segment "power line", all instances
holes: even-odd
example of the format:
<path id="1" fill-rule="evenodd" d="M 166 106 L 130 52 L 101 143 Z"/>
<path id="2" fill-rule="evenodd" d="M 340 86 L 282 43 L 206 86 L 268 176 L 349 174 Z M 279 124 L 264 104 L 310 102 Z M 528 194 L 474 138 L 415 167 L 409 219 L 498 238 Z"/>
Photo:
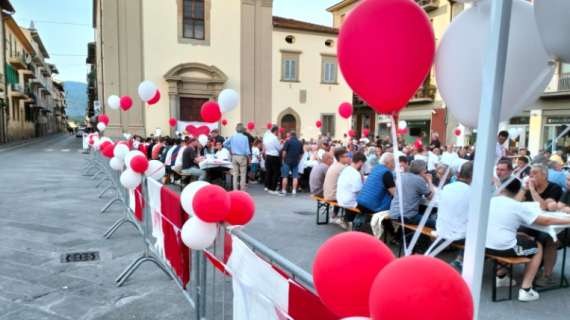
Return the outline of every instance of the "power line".
<path id="1" fill-rule="evenodd" d="M 30 19 L 28 18 L 16 18 L 19 20 L 33 21 L 35 23 L 51 24 L 66 25 L 70 25 L 84 27 L 92 28 L 92 25 L 83 23 L 64 21 L 42 20 Z"/>

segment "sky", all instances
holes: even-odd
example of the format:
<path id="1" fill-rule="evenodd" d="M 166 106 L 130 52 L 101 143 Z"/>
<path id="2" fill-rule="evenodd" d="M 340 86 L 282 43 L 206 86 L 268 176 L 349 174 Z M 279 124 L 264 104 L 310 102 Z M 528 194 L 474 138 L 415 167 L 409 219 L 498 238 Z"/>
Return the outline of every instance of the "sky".
<path id="1" fill-rule="evenodd" d="M 14 18 L 22 27 L 29 27 L 31 19 L 33 20 L 42 40 L 50 55 L 49 62 L 54 63 L 58 68 L 60 73 L 57 78 L 64 81 L 75 81 L 86 82 L 86 75 L 88 71 L 88 67 L 85 63 L 88 42 L 94 41 L 94 31 L 92 27 L 92 0 L 10 0 L 16 11 Z M 274 15 L 291 18 L 324 25 L 332 25 L 332 16 L 325 9 L 341 0 L 274 0 Z M 163 0 L 143 0 L 147 1 L 165 1 Z"/>

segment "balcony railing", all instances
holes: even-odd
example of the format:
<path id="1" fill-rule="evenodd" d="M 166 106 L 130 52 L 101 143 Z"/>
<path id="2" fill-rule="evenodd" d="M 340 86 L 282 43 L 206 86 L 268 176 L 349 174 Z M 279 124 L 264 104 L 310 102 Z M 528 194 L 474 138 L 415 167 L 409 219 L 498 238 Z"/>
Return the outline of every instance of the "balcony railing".
<path id="1" fill-rule="evenodd" d="M 21 70 L 26 68 L 27 65 L 23 56 L 24 55 L 18 54 L 11 56 L 8 58 L 8 62 L 17 70 Z"/>
<path id="2" fill-rule="evenodd" d="M 438 9 L 439 5 L 439 0 L 416 0 L 416 1 L 420 7 L 422 7 L 426 12 L 430 12 L 434 10 Z"/>
<path id="3" fill-rule="evenodd" d="M 562 74 L 559 79 L 558 86 L 558 91 L 570 91 L 570 74 Z"/>

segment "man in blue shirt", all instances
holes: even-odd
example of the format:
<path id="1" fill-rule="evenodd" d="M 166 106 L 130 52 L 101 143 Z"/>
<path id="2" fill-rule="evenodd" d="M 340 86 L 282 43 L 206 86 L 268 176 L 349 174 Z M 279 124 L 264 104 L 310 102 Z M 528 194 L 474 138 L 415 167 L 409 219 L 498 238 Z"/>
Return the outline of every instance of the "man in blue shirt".
<path id="1" fill-rule="evenodd" d="M 290 137 L 285 143 L 282 150 L 283 155 L 282 176 L 282 191 L 279 195 L 286 195 L 286 191 L 288 180 L 289 174 L 291 174 L 293 181 L 292 190 L 292 194 L 295 196 L 298 185 L 298 180 L 299 174 L 298 169 L 299 163 L 302 157 L 304 152 L 302 143 L 298 140 L 295 132 L 293 131 L 289 132 Z"/>
<path id="2" fill-rule="evenodd" d="M 548 181 L 557 185 L 561 188 L 564 192 L 567 191 L 566 186 L 566 182 L 567 174 L 563 169 L 563 165 L 562 161 L 558 160 L 552 160 L 554 161 L 550 161 L 550 168 L 548 171 Z"/>
<path id="3" fill-rule="evenodd" d="M 224 147 L 230 150 L 232 161 L 233 189 L 236 190 L 246 191 L 246 176 L 249 156 L 251 155 L 251 151 L 248 138 L 244 133 L 245 129 L 242 123 L 238 123 L 236 126 L 236 133 L 232 136 L 224 143 Z"/>
<path id="4" fill-rule="evenodd" d="M 392 153 L 384 153 L 381 157 L 379 165 L 375 166 L 371 173 L 367 178 L 365 183 L 357 198 L 358 207 L 360 211 L 366 214 L 379 212 L 389 210 L 392 199 L 396 189 L 394 179 L 392 173 L 395 167 L 394 157 Z"/>

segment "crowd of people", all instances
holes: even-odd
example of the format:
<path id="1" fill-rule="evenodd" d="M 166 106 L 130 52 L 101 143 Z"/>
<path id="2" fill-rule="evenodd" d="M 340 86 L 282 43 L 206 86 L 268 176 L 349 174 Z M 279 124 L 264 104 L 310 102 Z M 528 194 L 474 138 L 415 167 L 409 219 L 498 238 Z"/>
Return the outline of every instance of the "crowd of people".
<path id="1" fill-rule="evenodd" d="M 217 130 L 212 130 L 205 141 L 188 136 L 150 138 L 145 140 L 138 136 L 133 137 L 133 147 L 142 151 L 151 159 L 163 161 L 167 169 L 166 183 L 180 181 L 181 174 L 191 176 L 198 180 L 214 179 L 223 176 L 227 168 L 200 169 L 200 163 L 207 159 L 216 159 L 231 164 L 232 185 L 235 190 L 246 190 L 249 183 L 263 183 L 265 191 L 272 195 L 295 196 L 299 190 L 310 191 L 311 194 L 337 203 L 332 212 L 332 221 L 344 228 L 370 232 L 371 219 L 380 212 L 389 218 L 382 222 L 383 229 L 397 237 L 390 220 L 403 219 L 405 224 L 417 225 L 425 219 L 425 226 L 435 229 L 439 238 L 458 243 L 464 243 L 467 229 L 475 146 L 460 147 L 442 144 L 437 133 L 433 133 L 429 145 L 424 146 L 421 136 L 411 145 L 400 139 L 396 150 L 389 137 L 372 141 L 368 138 L 348 139 L 345 143 L 323 136 L 316 140 L 306 141 L 299 138 L 294 130 L 282 135 L 276 125 L 268 129 L 262 137 L 254 137 L 239 123 L 233 135 L 224 139 Z M 550 235 L 528 227 L 534 225 L 549 225 L 570 224 L 570 177 L 565 167 L 564 154 L 545 150 L 532 157 L 526 148 L 510 149 L 506 146 L 509 132 L 501 131 L 497 136 L 495 169 L 492 188 L 494 193 L 490 205 L 489 227 L 486 243 L 488 253 L 496 256 L 515 257 L 523 256 L 532 258 L 525 269 L 518 297 L 520 301 L 532 301 L 540 298 L 534 286 L 547 287 L 556 284 L 552 277 L 558 247 L 570 245 L 570 238 L 563 232 L 555 243 Z M 509 286 L 512 280 L 505 270 L 499 270 L 496 276 L 498 286 Z M 459 270 L 462 266 L 462 258 L 460 253 L 452 264 Z M 434 209 L 424 218 L 430 201 L 434 201 Z M 562 212 L 569 215 L 548 215 L 548 211 Z"/>

